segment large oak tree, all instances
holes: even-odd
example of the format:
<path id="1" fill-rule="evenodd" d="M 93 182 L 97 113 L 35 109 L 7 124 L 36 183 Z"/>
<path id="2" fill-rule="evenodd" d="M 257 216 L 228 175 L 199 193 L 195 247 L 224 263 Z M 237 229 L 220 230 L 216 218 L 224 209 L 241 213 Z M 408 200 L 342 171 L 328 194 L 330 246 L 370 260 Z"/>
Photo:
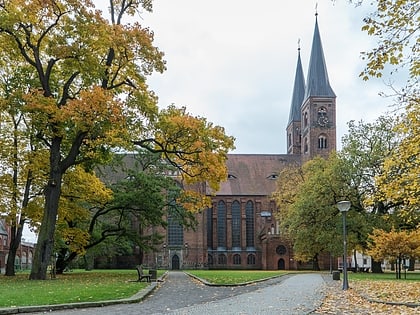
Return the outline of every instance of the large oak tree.
<path id="1" fill-rule="evenodd" d="M 153 32 L 137 23 L 124 23 L 124 18 L 132 16 L 142 9 L 151 10 L 151 1 L 119 0 L 109 0 L 110 18 L 106 20 L 89 0 L 42 0 L 21 1 L 15 0 L 0 3 L 0 37 L 5 53 L 13 56 L 18 64 L 22 63 L 33 70 L 37 79 L 23 98 L 25 104 L 23 109 L 35 131 L 33 135 L 49 151 L 47 180 L 44 187 L 45 202 L 30 279 L 45 279 L 47 267 L 51 259 L 64 173 L 76 165 L 82 165 L 86 169 L 92 169 L 96 164 L 108 162 L 116 148 L 130 149 L 134 142 L 154 149 L 142 140 L 158 139 L 161 153 L 170 147 L 165 142 L 177 141 L 177 146 L 169 149 L 171 155 L 178 157 L 172 161 L 182 169 L 183 165 L 178 162 L 184 158 L 193 169 L 186 169 L 186 174 L 204 174 L 194 177 L 196 181 L 209 179 L 209 166 L 199 162 L 203 155 L 199 152 L 208 152 L 205 157 L 216 163 L 213 168 L 217 170 L 212 182 L 217 183 L 225 175 L 224 164 L 228 150 L 233 148 L 233 138 L 225 136 L 222 128 L 205 125 L 210 131 L 189 129 L 199 139 L 204 138 L 201 144 L 196 142 L 192 147 L 187 134 L 162 138 L 157 130 L 169 131 L 159 125 L 159 110 L 156 104 L 157 99 L 146 83 L 146 77 L 154 71 L 164 72 L 163 54 L 153 44 Z M 192 115 L 180 114 L 179 120 L 190 119 Z"/>

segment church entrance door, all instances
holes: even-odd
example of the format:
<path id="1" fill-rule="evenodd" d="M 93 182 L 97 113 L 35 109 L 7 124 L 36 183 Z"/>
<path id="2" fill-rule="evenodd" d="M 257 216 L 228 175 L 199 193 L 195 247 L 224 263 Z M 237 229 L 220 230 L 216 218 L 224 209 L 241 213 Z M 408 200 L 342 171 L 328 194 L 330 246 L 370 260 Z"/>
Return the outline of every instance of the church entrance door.
<path id="1" fill-rule="evenodd" d="M 284 258 L 283 260 L 282 258 L 278 260 L 278 270 L 285 270 L 285 263 Z"/>
<path id="2" fill-rule="evenodd" d="M 173 254 L 172 261 L 172 270 L 179 270 L 180 268 L 180 260 L 178 255 L 176 253 L 174 256 Z"/>

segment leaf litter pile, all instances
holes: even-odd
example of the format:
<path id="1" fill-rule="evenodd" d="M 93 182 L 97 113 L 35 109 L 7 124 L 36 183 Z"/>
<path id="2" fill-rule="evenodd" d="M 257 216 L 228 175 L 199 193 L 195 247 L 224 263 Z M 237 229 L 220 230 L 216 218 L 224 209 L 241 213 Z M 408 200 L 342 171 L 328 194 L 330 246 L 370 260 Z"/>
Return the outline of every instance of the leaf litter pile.
<path id="1" fill-rule="evenodd" d="M 341 281 L 329 283 L 325 299 L 322 304 L 313 314 L 420 314 L 420 282 L 412 282 L 402 280 L 398 281 L 351 281 L 349 290 L 343 292 Z M 405 303 L 413 305 L 418 304 L 418 307 L 411 307 L 400 304 Z"/>

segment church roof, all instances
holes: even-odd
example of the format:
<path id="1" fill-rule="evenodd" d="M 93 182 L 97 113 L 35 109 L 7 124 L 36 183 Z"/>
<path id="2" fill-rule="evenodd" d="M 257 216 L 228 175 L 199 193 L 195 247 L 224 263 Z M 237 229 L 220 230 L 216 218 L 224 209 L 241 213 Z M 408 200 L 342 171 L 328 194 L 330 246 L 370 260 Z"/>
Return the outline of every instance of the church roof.
<path id="1" fill-rule="evenodd" d="M 294 121 L 301 121 L 301 106 L 303 102 L 305 93 L 305 80 L 302 68 L 300 53 L 300 47 L 298 50 L 298 57 L 295 76 L 293 93 L 292 96 L 292 100 L 290 109 L 288 125 L 289 124 Z"/>
<path id="2" fill-rule="evenodd" d="M 228 154 L 227 166 L 229 175 L 227 181 L 221 183 L 220 190 L 215 194 L 220 196 L 224 195 L 237 196 L 269 196 L 276 188 L 276 181 L 281 170 L 292 163 L 300 163 L 300 155 L 274 154 L 270 155 L 256 154 Z"/>
<path id="3" fill-rule="evenodd" d="M 335 97 L 336 96 L 330 85 L 328 77 L 327 69 L 326 65 L 319 31 L 317 18 L 316 18 L 310 59 L 307 79 L 306 86 L 306 90 L 304 98 L 305 100 L 310 97 L 315 96 Z"/>

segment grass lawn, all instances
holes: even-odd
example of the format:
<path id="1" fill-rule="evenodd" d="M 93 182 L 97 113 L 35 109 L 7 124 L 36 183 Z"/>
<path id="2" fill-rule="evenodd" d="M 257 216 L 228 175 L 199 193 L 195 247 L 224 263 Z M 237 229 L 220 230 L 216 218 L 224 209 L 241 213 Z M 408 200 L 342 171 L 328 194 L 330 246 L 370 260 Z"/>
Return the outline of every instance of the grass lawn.
<path id="1" fill-rule="evenodd" d="M 137 282 L 137 270 L 95 270 L 91 271 L 75 270 L 61 275 L 57 275 L 57 279 L 40 281 L 28 280 L 29 272 L 18 273 L 15 277 L 0 276 L 0 307 L 11 307 L 37 305 L 44 305 L 109 300 L 128 298 L 147 286 L 147 282 Z M 289 273 L 290 271 L 233 270 L 187 270 L 192 274 L 211 283 L 218 284 L 237 284 L 255 280 L 264 279 Z M 362 273 L 355 273 L 349 272 L 349 281 L 357 281 L 361 283 L 372 283 L 380 281 L 390 281 L 401 284 L 420 280 L 420 272 L 407 272 L 406 279 L 396 280 L 394 272 L 387 272 L 382 274 Z M 158 278 L 166 271 L 158 269 Z"/>
<path id="2" fill-rule="evenodd" d="M 420 272 L 416 271 L 407 271 L 405 275 L 403 271 L 402 271 L 401 275 L 401 279 L 396 279 L 396 276 L 395 271 L 387 271 L 383 273 L 357 273 L 349 272 L 348 275 L 349 280 L 361 280 L 361 281 L 365 280 L 374 281 L 386 280 L 407 281 L 420 281 Z"/>
<path id="3" fill-rule="evenodd" d="M 251 270 L 188 270 L 187 272 L 200 278 L 210 283 L 217 284 L 238 284 L 250 281 L 258 280 L 286 274 L 291 272 L 289 271 L 273 271 Z"/>
<path id="4" fill-rule="evenodd" d="M 56 279 L 48 280 L 28 280 L 29 273 L 25 272 L 18 273 L 15 277 L 0 276 L 0 307 L 14 307 L 19 306 L 42 305 L 81 302 L 96 301 L 128 298 L 147 286 L 147 282 L 131 282 L 138 279 L 136 270 L 95 270 L 91 271 L 77 270 L 60 275 L 57 275 Z M 158 271 L 158 276 L 162 275 L 164 271 Z"/>

